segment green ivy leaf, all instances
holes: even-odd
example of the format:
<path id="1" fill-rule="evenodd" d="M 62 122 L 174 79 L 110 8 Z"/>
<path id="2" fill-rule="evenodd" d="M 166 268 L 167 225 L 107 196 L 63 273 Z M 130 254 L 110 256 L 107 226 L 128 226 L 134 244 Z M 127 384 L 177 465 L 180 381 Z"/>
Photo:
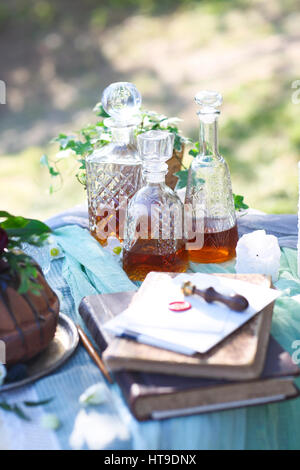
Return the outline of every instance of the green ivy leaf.
<path id="1" fill-rule="evenodd" d="M 15 217 L 11 216 L 5 221 L 0 224 L 1 227 L 5 229 L 9 237 L 20 237 L 24 243 L 32 235 L 37 236 L 37 237 L 41 235 L 50 233 L 51 229 L 44 223 L 38 220 L 34 219 L 26 219 L 22 217 Z"/>
<path id="2" fill-rule="evenodd" d="M 189 151 L 189 155 L 194 156 L 192 157 L 196 157 L 199 153 L 196 149 L 192 149 Z"/>
<path id="3" fill-rule="evenodd" d="M 6 218 L 11 217 L 11 214 L 5 211 L 0 211 L 0 218 Z"/>
<path id="4" fill-rule="evenodd" d="M 19 229 L 24 227 L 28 224 L 28 220 L 27 219 L 20 216 L 15 216 L 9 215 L 6 219 L 6 220 L 1 223 L 1 227 L 7 230 L 10 229 Z"/>
<path id="5" fill-rule="evenodd" d="M 54 167 L 54 166 L 49 163 L 48 155 L 43 154 L 40 160 L 40 164 L 43 166 L 47 167 L 49 172 L 52 177 L 55 177 L 59 175 L 59 173 Z"/>
<path id="6" fill-rule="evenodd" d="M 87 142 L 75 141 L 71 142 L 68 148 L 70 148 L 78 155 L 84 155 L 93 149 L 89 140 Z"/>
<path id="7" fill-rule="evenodd" d="M 20 418 L 26 421 L 31 421 L 31 420 L 23 411 L 18 405 L 14 405 L 12 411 Z"/>
<path id="8" fill-rule="evenodd" d="M 31 258 L 21 251 L 23 243 L 27 243 L 36 246 L 41 246 L 48 236 L 51 230 L 47 225 L 40 221 L 35 219 L 29 219 L 18 216 L 14 216 L 4 211 L 0 211 L 0 218 L 5 220 L 0 221 L 0 227 L 5 230 L 9 238 L 8 249 L 1 253 L 1 257 L 7 262 L 13 275 L 18 277 L 19 281 L 18 291 L 23 294 L 29 290 L 36 295 L 40 295 L 41 286 L 37 282 L 38 271 Z"/>
<path id="9" fill-rule="evenodd" d="M 93 110 L 96 114 L 97 116 L 105 118 L 110 117 L 106 112 L 103 107 L 101 102 L 98 102 L 95 106 Z"/>
<path id="10" fill-rule="evenodd" d="M 176 189 L 181 189 L 185 187 L 186 187 L 187 183 L 188 175 L 188 171 L 187 169 L 185 170 L 181 170 L 175 173 L 175 177 L 176 175 L 178 177 L 178 181 L 176 185 Z"/>
<path id="11" fill-rule="evenodd" d="M 22 410 L 17 404 L 10 405 L 6 402 L 0 402 L 0 408 L 4 410 L 5 411 L 10 412 L 15 414 L 20 418 L 26 421 L 30 421 L 30 419 Z"/>
<path id="12" fill-rule="evenodd" d="M 174 149 L 180 152 L 182 149 L 182 142 L 181 137 L 177 134 L 175 134 L 174 143 Z"/>
<path id="13" fill-rule="evenodd" d="M 55 142 L 59 143 L 60 149 L 63 150 L 68 149 L 66 148 L 71 148 L 74 142 L 74 138 L 76 138 L 76 136 L 72 135 L 60 134 L 55 138 L 54 137 L 53 142 Z"/>
<path id="14" fill-rule="evenodd" d="M 200 146 L 199 142 L 195 142 L 194 144 L 194 148 L 193 148 L 189 151 L 189 155 L 194 156 L 192 157 L 196 157 L 199 154 L 200 150 Z"/>
<path id="15" fill-rule="evenodd" d="M 5 411 L 12 411 L 12 408 L 8 403 L 4 402 L 0 402 L 0 408 L 4 410 Z"/>
<path id="16" fill-rule="evenodd" d="M 247 209 L 250 207 L 245 203 L 244 202 L 244 196 L 240 195 L 233 194 L 233 195 L 235 210 L 240 210 Z"/>
<path id="17" fill-rule="evenodd" d="M 79 169 L 84 169 L 85 171 L 86 167 L 86 163 L 85 159 L 79 159 L 78 161 L 81 165 Z"/>
<path id="18" fill-rule="evenodd" d="M 47 404 L 53 401 L 54 398 L 52 396 L 51 398 L 42 400 L 40 401 L 25 401 L 23 402 L 25 406 L 30 407 L 42 406 Z"/>

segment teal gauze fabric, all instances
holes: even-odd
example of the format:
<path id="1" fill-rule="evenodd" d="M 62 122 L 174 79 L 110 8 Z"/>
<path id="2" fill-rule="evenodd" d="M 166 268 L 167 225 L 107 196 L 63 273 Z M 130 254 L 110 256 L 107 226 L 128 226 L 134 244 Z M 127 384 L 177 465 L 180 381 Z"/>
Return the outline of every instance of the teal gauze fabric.
<path id="1" fill-rule="evenodd" d="M 56 240 L 63 250 L 65 255 L 62 272 L 63 276 L 70 288 L 75 304 L 77 309 L 81 300 L 85 296 L 100 293 L 102 294 L 126 291 L 135 290 L 136 286 L 131 282 L 119 264 L 117 258 L 112 255 L 109 251 L 102 249 L 97 241 L 92 237 L 88 231 L 77 226 L 67 226 L 56 230 L 55 234 Z"/>

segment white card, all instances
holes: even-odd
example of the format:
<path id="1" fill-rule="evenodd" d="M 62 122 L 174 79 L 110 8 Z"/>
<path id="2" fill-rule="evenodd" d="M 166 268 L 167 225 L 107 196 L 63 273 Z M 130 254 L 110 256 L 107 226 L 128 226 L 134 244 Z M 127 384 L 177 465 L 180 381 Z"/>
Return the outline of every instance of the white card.
<path id="1" fill-rule="evenodd" d="M 172 278 L 166 274 L 161 274 L 159 280 L 146 288 L 141 287 L 139 293 L 127 310 L 105 324 L 105 328 L 112 333 L 119 335 L 129 333 L 133 336 L 136 335 L 136 340 L 187 354 L 192 354 L 196 352 L 205 353 L 251 318 L 278 297 L 281 293 L 276 290 L 242 281 L 199 273 L 191 275 L 184 273 Z M 237 293 L 246 297 L 250 305 L 244 312 L 236 312 L 230 309 L 225 305 L 218 302 L 208 303 L 199 296 L 194 295 L 184 298 L 191 303 L 192 309 L 182 312 L 172 312 L 168 307 L 170 302 L 183 300 L 184 296 L 181 290 L 182 283 L 189 280 L 200 289 L 205 289 L 213 286 L 217 291 L 226 295 L 233 293 Z"/>

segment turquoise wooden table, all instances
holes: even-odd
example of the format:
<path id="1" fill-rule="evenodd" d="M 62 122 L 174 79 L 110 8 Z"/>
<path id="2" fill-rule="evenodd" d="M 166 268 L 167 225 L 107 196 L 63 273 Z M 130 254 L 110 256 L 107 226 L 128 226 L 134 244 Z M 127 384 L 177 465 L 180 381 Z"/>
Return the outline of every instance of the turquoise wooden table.
<path id="1" fill-rule="evenodd" d="M 80 395 L 91 385 L 105 381 L 81 345 L 69 362 L 51 375 L 31 385 L 9 393 L 0 393 L 0 399 L 4 398 L 10 403 L 55 397 L 48 405 L 30 410 L 31 422 L 26 422 L 5 411 L 0 411 L 0 448 L 17 449 L 61 449 L 80 448 L 103 449 L 300 449 L 300 398 L 282 403 L 164 420 L 160 422 L 139 423 L 131 415 L 121 396 L 117 385 L 106 386 L 108 399 L 102 405 L 83 408 L 78 401 Z M 62 312 L 74 319 L 77 323 L 81 321 L 77 311 L 78 304 L 83 296 L 97 293 L 114 292 L 137 288 L 127 278 L 116 258 L 100 247 L 84 228 L 87 222 L 85 209 L 79 209 L 49 220 L 56 229 L 56 241 L 64 251 L 64 257 L 51 262 L 51 269 L 47 276 L 49 282 L 60 296 Z M 275 286 L 284 293 L 276 302 L 272 328 L 272 334 L 289 352 L 293 354 L 293 342 L 300 339 L 300 281 L 297 275 L 296 248 L 297 238 L 297 216 L 260 216 L 244 216 L 239 228 L 240 234 L 260 227 L 278 236 L 282 250 L 280 276 Z M 234 262 L 221 265 L 191 265 L 192 270 L 206 272 L 234 272 Z M 56 415 L 62 425 L 57 430 L 47 429 L 40 424 L 48 413 Z"/>

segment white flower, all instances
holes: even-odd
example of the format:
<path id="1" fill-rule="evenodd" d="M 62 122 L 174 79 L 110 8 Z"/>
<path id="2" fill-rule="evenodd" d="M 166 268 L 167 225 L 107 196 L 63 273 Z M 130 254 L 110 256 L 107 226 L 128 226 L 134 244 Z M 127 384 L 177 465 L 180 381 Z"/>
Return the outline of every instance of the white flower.
<path id="1" fill-rule="evenodd" d="M 2 364 L 0 362 L 0 388 L 1 386 L 4 382 L 4 380 L 6 376 L 6 367 Z"/>
<path id="2" fill-rule="evenodd" d="M 265 230 L 258 230 L 242 236 L 238 242 L 236 250 L 237 255 L 237 259 L 235 268 L 237 273 L 258 273 L 272 276 L 272 280 L 275 281 L 278 279 L 278 273 L 280 265 L 280 257 L 281 253 L 277 238 L 275 236 L 266 234 Z"/>
<path id="3" fill-rule="evenodd" d="M 120 256 L 120 255 L 122 251 L 122 246 L 118 238 L 114 237 L 108 237 L 106 246 L 103 248 L 108 251 L 113 255 L 116 256 Z"/>
<path id="4" fill-rule="evenodd" d="M 42 416 L 41 420 L 41 424 L 43 428 L 47 429 L 54 430 L 58 429 L 61 425 L 59 418 L 54 414 L 46 414 Z"/>
<path id="5" fill-rule="evenodd" d="M 165 119 L 165 120 L 161 122 L 161 127 L 167 129 L 168 126 L 178 126 L 179 123 L 183 121 L 184 120 L 176 117 L 170 117 L 172 118 Z"/>
<path id="6" fill-rule="evenodd" d="M 102 140 L 111 141 L 111 135 L 105 132 L 102 132 L 99 137 Z"/>
<path id="7" fill-rule="evenodd" d="M 97 102 L 93 109 L 93 112 L 95 112 L 99 111 L 100 106 L 102 106 L 102 101 L 98 101 L 100 102 Z"/>
<path id="8" fill-rule="evenodd" d="M 50 236 L 48 239 L 48 246 L 47 248 L 49 252 L 51 262 L 54 259 L 58 259 L 64 257 L 64 254 L 62 250 L 56 242 L 54 237 Z"/>
<path id="9" fill-rule="evenodd" d="M 56 159 L 57 161 L 65 159 L 71 157 L 75 157 L 76 155 L 75 151 L 69 148 L 69 149 L 60 150 L 56 155 Z"/>
<path id="10" fill-rule="evenodd" d="M 107 399 L 107 393 L 106 386 L 102 383 L 98 383 L 88 387 L 79 398 L 79 403 L 82 405 L 98 405 L 103 403 L 108 400 Z"/>
<path id="11" fill-rule="evenodd" d="M 106 414 L 101 414 L 95 411 L 88 412 L 82 409 L 77 415 L 72 433 L 70 437 L 70 444 L 73 449 L 81 449 L 86 444 L 89 450 L 98 450 L 106 448 L 116 440 L 126 441 L 130 437 L 126 426 L 118 419 L 115 416 Z"/>
<path id="12" fill-rule="evenodd" d="M 49 246 L 50 260 L 57 259 L 64 257 L 64 255 L 62 251 L 58 245 L 57 244 L 53 244 Z"/>

